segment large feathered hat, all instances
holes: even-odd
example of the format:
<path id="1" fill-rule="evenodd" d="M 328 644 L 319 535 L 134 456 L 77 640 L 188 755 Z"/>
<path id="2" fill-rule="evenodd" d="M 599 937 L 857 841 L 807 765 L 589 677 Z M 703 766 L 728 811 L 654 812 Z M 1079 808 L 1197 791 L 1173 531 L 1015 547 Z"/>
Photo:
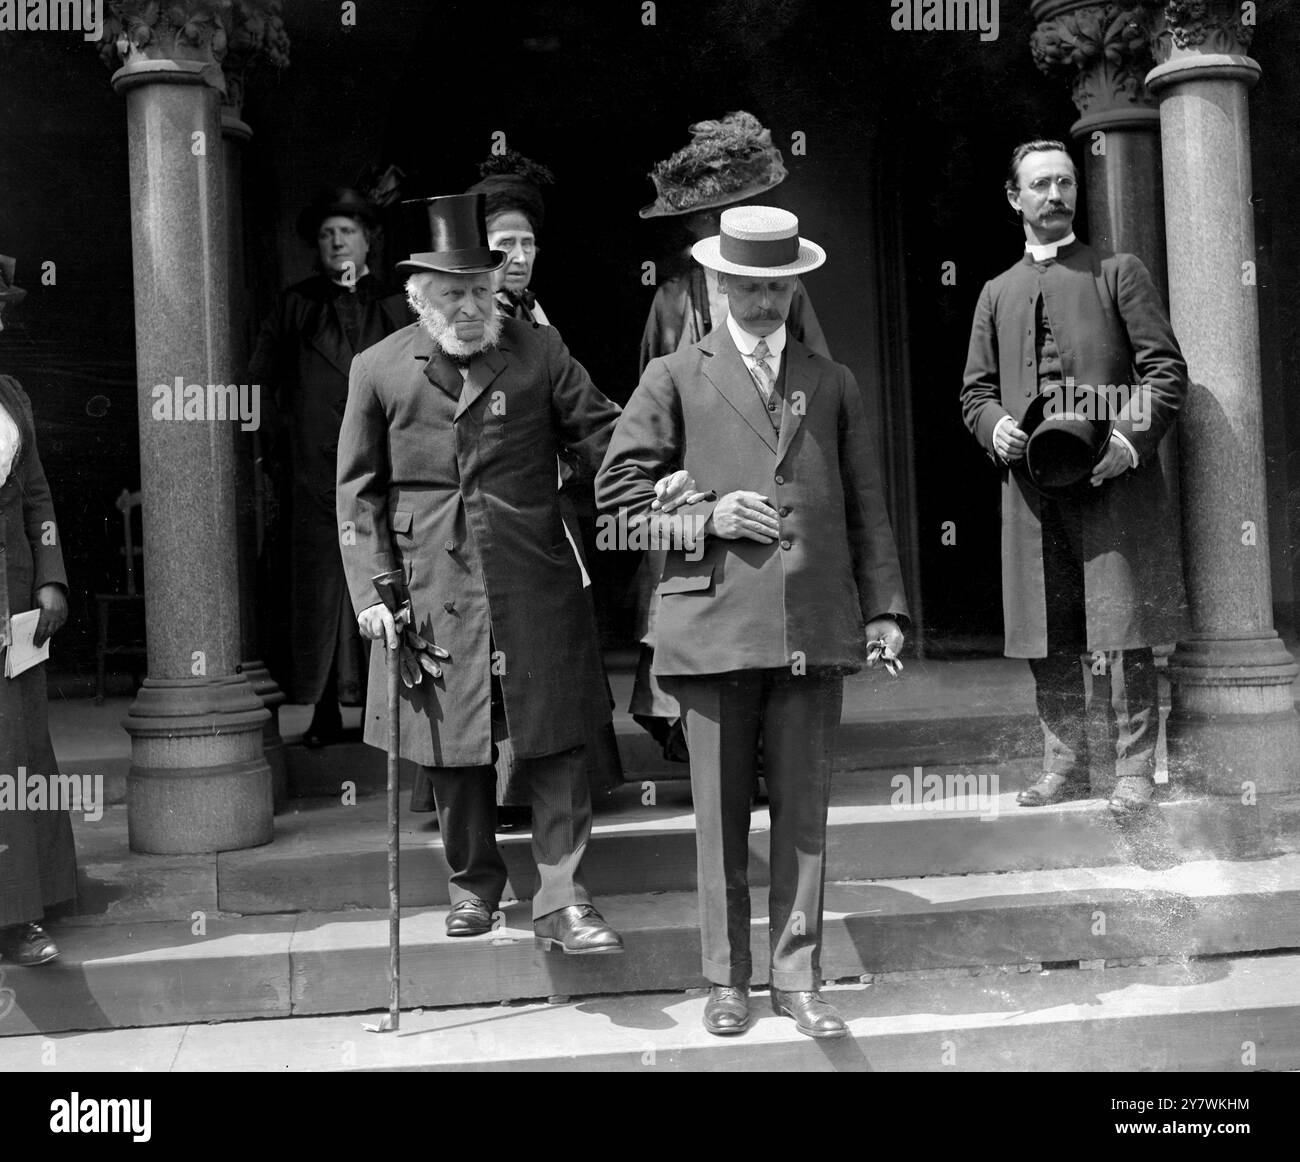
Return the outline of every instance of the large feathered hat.
<path id="1" fill-rule="evenodd" d="M 682 215 L 739 202 L 779 185 L 787 175 L 780 150 L 772 144 L 770 132 L 750 113 L 737 111 L 719 120 L 702 121 L 691 126 L 692 141 L 667 159 L 656 164 L 649 175 L 657 191 L 656 201 L 638 211 L 642 218 Z"/>

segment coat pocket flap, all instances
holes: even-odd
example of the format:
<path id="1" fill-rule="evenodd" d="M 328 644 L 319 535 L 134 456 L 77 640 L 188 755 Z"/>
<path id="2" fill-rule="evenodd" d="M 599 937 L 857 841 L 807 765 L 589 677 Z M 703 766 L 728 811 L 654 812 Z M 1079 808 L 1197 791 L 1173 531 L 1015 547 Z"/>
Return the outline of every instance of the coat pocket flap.
<path id="1" fill-rule="evenodd" d="M 411 532 L 413 517 L 412 511 L 399 509 L 392 512 L 390 519 L 390 524 L 392 531 L 403 534 L 407 534 Z"/>
<path id="2" fill-rule="evenodd" d="M 665 594 L 698 591 L 706 589 L 712 584 L 713 576 L 713 566 L 709 565 L 703 569 L 666 577 L 659 583 L 657 591 L 661 595 Z"/>

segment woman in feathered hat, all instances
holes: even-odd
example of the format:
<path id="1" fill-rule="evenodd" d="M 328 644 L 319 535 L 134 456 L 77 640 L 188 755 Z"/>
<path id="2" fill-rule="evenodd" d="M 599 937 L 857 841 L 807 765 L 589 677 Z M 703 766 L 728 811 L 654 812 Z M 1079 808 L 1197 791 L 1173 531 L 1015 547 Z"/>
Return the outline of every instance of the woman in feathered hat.
<path id="1" fill-rule="evenodd" d="M 278 535 L 268 536 L 270 591 L 277 636 L 267 641 L 268 661 L 290 702 L 315 706 L 303 743 L 313 748 L 337 741 L 341 730 L 340 705 L 360 705 L 365 699 L 366 656 L 345 585 L 335 511 L 335 479 L 338 436 L 347 397 L 349 368 L 354 355 L 412 321 L 403 296 L 388 293 L 367 264 L 378 221 L 376 206 L 356 190 L 335 187 L 324 191 L 298 216 L 298 233 L 315 254 L 318 273 L 286 289 L 263 326 L 251 363 L 250 376 L 269 390 L 266 460 L 276 480 Z"/>
<path id="2" fill-rule="evenodd" d="M 49 533 L 57 528 L 49 487 L 40 461 L 31 401 L 16 380 L 0 373 L 0 529 L 8 529 L 0 589 L 0 657 L 9 649 L 11 615 L 31 610 L 40 610 L 34 641 L 39 647 L 62 626 L 67 616 L 67 582 L 59 537 Z M 15 810 L 13 804 L 0 804 L 0 965 L 32 966 L 47 963 L 59 955 L 56 945 L 40 924 L 47 907 L 76 898 L 75 849 L 69 812 L 62 810 Z M 49 736 L 45 668 L 37 665 L 12 678 L 0 678 L 0 777 L 15 791 L 21 778 L 29 789 L 33 778 L 51 788 L 59 771 Z M 0 331 L 5 310 L 21 302 L 26 292 L 12 284 L 14 260 L 0 255 Z"/>
<path id="3" fill-rule="evenodd" d="M 550 326 L 550 321 L 530 287 L 546 212 L 541 188 L 555 183 L 551 170 L 511 149 L 501 156 L 491 158 L 479 167 L 481 179 L 465 192 L 484 195 L 489 247 L 506 253 L 506 263 L 493 274 L 494 293 L 500 313 L 537 325 Z M 603 690 L 592 691 L 592 713 L 587 740 L 588 776 L 593 798 L 597 802 L 624 778 L 616 737 L 607 706 L 612 704 L 607 678 Z M 561 512 L 567 537 L 581 566 L 588 595 L 592 592 L 583 544 L 594 543 L 594 503 L 591 480 L 581 479 L 572 466 L 561 460 L 558 467 Z M 508 742 L 501 746 L 497 764 L 499 830 L 513 830 L 529 824 L 531 792 L 516 764 Z M 584 515 L 590 527 L 591 536 L 584 536 Z"/>

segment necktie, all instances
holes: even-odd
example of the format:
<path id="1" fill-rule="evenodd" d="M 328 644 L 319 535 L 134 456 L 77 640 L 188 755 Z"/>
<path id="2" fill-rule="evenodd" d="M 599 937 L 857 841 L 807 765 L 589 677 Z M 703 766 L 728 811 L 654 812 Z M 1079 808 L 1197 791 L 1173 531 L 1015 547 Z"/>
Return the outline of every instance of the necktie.
<path id="1" fill-rule="evenodd" d="M 755 363 L 751 370 L 755 380 L 765 400 L 770 399 L 775 379 L 770 367 L 766 361 L 771 352 L 764 339 L 760 339 L 752 353 Z"/>

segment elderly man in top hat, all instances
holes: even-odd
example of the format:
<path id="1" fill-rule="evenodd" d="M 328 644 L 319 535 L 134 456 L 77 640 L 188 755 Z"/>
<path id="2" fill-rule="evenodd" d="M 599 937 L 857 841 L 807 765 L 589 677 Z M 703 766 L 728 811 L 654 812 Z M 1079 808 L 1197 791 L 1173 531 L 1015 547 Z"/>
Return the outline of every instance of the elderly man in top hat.
<path id="1" fill-rule="evenodd" d="M 759 196 L 783 182 L 787 176 L 781 152 L 772 142 L 770 131 L 748 112 L 740 111 L 690 125 L 691 141 L 666 159 L 655 164 L 650 174 L 657 198 L 638 212 L 643 220 L 680 223 L 689 245 L 719 233 L 719 216 L 724 208 Z M 644 326 L 638 370 L 643 373 L 650 360 L 696 344 L 728 317 L 726 285 L 715 270 L 694 261 L 687 249 L 683 270 L 675 256 L 667 261 Z M 654 589 L 663 568 L 663 552 L 649 550 L 638 578 L 637 632 L 642 648 L 629 708 L 635 720 L 657 739 L 669 759 L 686 760 L 677 704 L 653 675 L 653 654 L 658 601 Z M 803 282 L 796 277 L 785 325 L 788 333 L 820 355 L 831 357 L 826 341 Z"/>
<path id="2" fill-rule="evenodd" d="M 793 1017 L 800 1032 L 815 1037 L 842 1037 L 846 1024 L 819 994 L 825 835 L 833 744 L 841 708 L 843 675 L 901 646 L 908 607 L 863 402 L 852 373 L 791 336 L 786 323 L 799 276 L 824 264 L 822 248 L 799 237 L 794 214 L 754 205 L 723 211 L 720 235 L 695 244 L 694 258 L 717 273 L 729 299 L 727 319 L 701 342 L 650 362 L 617 427 L 596 484 L 599 506 L 630 521 L 650 519 L 671 546 L 657 591 L 661 601 L 653 672 L 681 705 L 690 759 L 696 822 L 703 973 L 713 986 L 703 1015 L 706 1029 L 721 1036 L 745 1031 L 751 970 L 748 832 L 760 737 L 771 812 L 769 921 L 773 1010 Z"/>
<path id="3" fill-rule="evenodd" d="M 450 877 L 449 936 L 487 934 L 508 878 L 497 844 L 494 760 L 498 741 L 508 736 L 518 756 L 527 759 L 533 810 L 532 848 L 539 874 L 532 907 L 538 942 L 573 954 L 620 952 L 622 941 L 593 906 L 580 870 L 592 823 L 583 747 L 587 720 L 583 700 L 595 686 L 598 661 L 594 622 L 556 504 L 556 455 L 564 448 L 596 470 L 620 410 L 597 390 L 552 327 L 534 327 L 497 314 L 491 279 L 506 257 L 487 245 L 482 194 L 402 203 L 414 252 L 399 265 L 417 321 L 359 355 L 353 363 L 338 455 L 338 514 L 345 570 L 362 633 L 398 649 L 393 617 L 376 599 L 372 578 L 395 567 L 405 570 L 414 617 L 402 647 L 408 680 L 400 705 L 401 755 L 418 765 L 416 797 L 433 789 Z M 384 705 L 385 665 L 382 649 L 372 649 L 369 706 Z M 387 744 L 382 712 L 371 709 L 364 728 L 367 743 Z"/>
<path id="4" fill-rule="evenodd" d="M 1005 191 L 1024 228 L 1024 254 L 1011 268 L 985 285 L 976 308 L 961 396 L 964 422 L 1002 472 L 1002 546 L 1006 655 L 1030 659 L 1044 739 L 1042 776 L 1018 797 L 1022 806 L 1042 806 L 1089 794 L 1082 653 L 1106 656 L 1116 748 L 1116 782 L 1109 806 L 1122 821 L 1136 817 L 1151 802 L 1159 718 L 1157 678 L 1151 646 L 1174 641 L 1184 628 L 1186 608 L 1176 506 L 1166 485 L 1159 447 L 1187 392 L 1187 370 L 1159 293 L 1142 261 L 1132 254 L 1098 252 L 1076 240 L 1072 227 L 1077 195 L 1076 169 L 1062 142 L 1040 139 L 1015 148 Z"/>
<path id="5" fill-rule="evenodd" d="M 347 397 L 348 373 L 353 356 L 411 321 L 403 296 L 390 294 L 369 267 L 368 260 L 378 220 L 375 207 L 354 189 L 334 188 L 323 191 L 298 217 L 298 232 L 314 254 L 318 273 L 285 289 L 263 325 L 250 365 L 250 377 L 268 388 L 266 460 L 276 480 L 276 533 L 268 538 L 269 622 L 279 627 L 267 640 L 269 660 L 290 701 L 315 706 L 303 743 L 312 748 L 338 741 L 342 725 L 340 704 L 357 705 L 365 700 L 364 644 L 356 630 L 339 555 L 335 515 L 335 467 L 340 423 Z"/>

